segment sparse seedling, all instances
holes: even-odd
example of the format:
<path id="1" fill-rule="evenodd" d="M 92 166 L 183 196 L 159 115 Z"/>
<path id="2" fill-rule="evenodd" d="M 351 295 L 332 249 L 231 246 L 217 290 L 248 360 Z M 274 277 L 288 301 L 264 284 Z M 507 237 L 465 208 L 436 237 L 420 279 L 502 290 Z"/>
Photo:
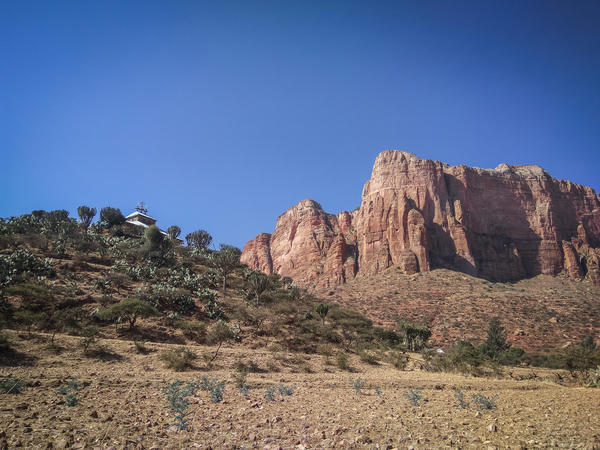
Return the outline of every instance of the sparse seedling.
<path id="1" fill-rule="evenodd" d="M 76 406 L 82 400 L 75 394 L 79 389 L 79 383 L 76 378 L 72 378 L 67 384 L 60 386 L 57 390 L 58 393 L 65 396 L 64 401 L 65 405 L 71 407 Z"/>
<path id="2" fill-rule="evenodd" d="M 494 394 L 493 396 L 487 397 L 482 394 L 473 394 L 472 399 L 474 403 L 479 409 L 484 410 L 497 410 L 495 400 L 498 396 L 498 394 Z"/>
<path id="3" fill-rule="evenodd" d="M 374 387 L 375 394 L 379 396 L 382 395 L 382 391 L 381 387 L 377 386 Z"/>
<path id="4" fill-rule="evenodd" d="M 458 387 L 454 387 L 453 389 L 455 398 L 458 403 L 458 407 L 461 409 L 466 409 L 469 407 L 469 403 L 464 399 L 464 395 L 463 391 L 459 388 Z"/>
<path id="5" fill-rule="evenodd" d="M 362 392 L 362 388 L 365 386 L 366 382 L 360 378 L 354 379 L 350 378 L 350 382 L 355 392 L 355 393 L 360 395 Z"/>
<path id="6" fill-rule="evenodd" d="M 244 384 L 238 387 L 239 392 L 245 397 L 247 397 L 249 391 L 249 387 L 244 382 Z"/>
<path id="7" fill-rule="evenodd" d="M 186 430 L 190 420 L 188 417 L 192 412 L 186 412 L 189 404 L 187 397 L 194 395 L 195 391 L 195 383 L 188 383 L 184 385 L 183 381 L 178 379 L 163 388 L 163 394 L 165 395 L 168 405 L 165 407 L 175 413 L 174 425 L 180 430 Z"/>
<path id="8" fill-rule="evenodd" d="M 0 391 L 4 393 L 11 394 L 20 394 L 24 390 L 26 385 L 25 381 L 17 378 L 11 375 L 6 376 L 0 376 Z"/>
<path id="9" fill-rule="evenodd" d="M 291 396 L 297 388 L 294 386 L 287 386 L 283 383 L 279 383 L 278 389 L 279 393 L 283 396 Z"/>
<path id="10" fill-rule="evenodd" d="M 216 378 L 215 379 L 211 379 L 206 376 L 202 376 L 201 380 L 196 384 L 199 389 L 210 392 L 211 402 L 214 403 L 220 403 L 223 398 L 223 390 L 225 385 L 225 381 L 221 381 Z"/>
<path id="11" fill-rule="evenodd" d="M 272 386 L 267 386 L 266 389 L 266 397 L 265 395 L 266 400 L 270 402 L 274 402 L 275 400 L 275 388 Z"/>
<path id="12" fill-rule="evenodd" d="M 404 395 L 410 402 L 412 406 L 420 406 L 420 403 L 422 399 L 423 401 L 423 397 L 421 394 L 422 389 L 420 388 L 409 388 L 408 392 L 404 393 Z"/>

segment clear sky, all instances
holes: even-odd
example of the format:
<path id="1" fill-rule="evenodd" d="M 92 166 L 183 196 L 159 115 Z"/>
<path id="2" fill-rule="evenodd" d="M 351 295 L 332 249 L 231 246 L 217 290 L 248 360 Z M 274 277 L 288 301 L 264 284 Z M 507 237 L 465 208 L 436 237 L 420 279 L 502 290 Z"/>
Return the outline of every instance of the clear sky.
<path id="1" fill-rule="evenodd" d="M 143 199 L 162 228 L 178 223 L 185 233 L 202 228 L 210 232 L 216 241 L 242 246 L 258 232 L 272 232 L 277 216 L 304 198 L 314 198 L 332 213 L 356 208 L 376 155 L 384 149 L 399 149 L 452 164 L 495 167 L 500 163 L 541 165 L 554 176 L 600 189 L 600 1 L 561 1 L 305 1 L 65 1 L 0 0 L 0 217 L 22 214 L 35 209 L 68 209 L 75 217 L 77 205 L 120 207 L 126 215 Z"/>

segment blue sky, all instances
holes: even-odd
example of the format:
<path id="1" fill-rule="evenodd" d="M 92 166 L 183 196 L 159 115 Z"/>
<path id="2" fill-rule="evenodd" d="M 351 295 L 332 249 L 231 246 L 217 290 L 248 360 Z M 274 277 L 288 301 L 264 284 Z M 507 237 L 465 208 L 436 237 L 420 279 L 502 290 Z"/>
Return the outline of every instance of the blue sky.
<path id="1" fill-rule="evenodd" d="M 554 176 L 600 189 L 600 2 L 510 1 L 344 2 L 322 1 L 216 1 L 4 1 L 0 2 L 0 148 L 2 158 L 0 182 L 0 217 L 19 215 L 35 209 L 69 209 L 74 216 L 79 205 L 120 207 L 126 215 L 142 199 L 163 228 L 177 223 L 186 233 L 201 228 L 211 232 L 215 241 L 241 246 L 258 232 L 273 230 L 277 216 L 304 197 L 318 200 L 328 212 L 351 210 L 359 205 L 362 186 L 369 177 L 375 156 L 384 149 L 400 149 L 452 164 L 494 167 L 503 162 L 511 164 L 538 163 Z"/>

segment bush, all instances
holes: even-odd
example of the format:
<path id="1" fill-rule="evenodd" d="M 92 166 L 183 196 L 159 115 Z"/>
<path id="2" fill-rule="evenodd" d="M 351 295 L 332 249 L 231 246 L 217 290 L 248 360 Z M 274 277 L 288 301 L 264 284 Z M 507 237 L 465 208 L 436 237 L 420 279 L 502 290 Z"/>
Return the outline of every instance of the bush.
<path id="1" fill-rule="evenodd" d="M 149 303 L 140 299 L 132 298 L 112 305 L 100 311 L 98 315 L 101 319 L 114 321 L 119 320 L 123 320 L 129 322 L 130 328 L 133 328 L 137 319 L 154 316 L 158 315 L 158 311 Z"/>
<path id="2" fill-rule="evenodd" d="M 39 276 L 51 278 L 55 277 L 56 273 L 52 266 L 52 260 L 47 258 L 40 258 L 36 256 L 28 250 L 18 250 L 10 255 L 0 255 L 0 287 L 24 281 L 34 276 Z"/>
<path id="3" fill-rule="evenodd" d="M 378 359 L 377 355 L 372 352 L 362 349 L 358 351 L 358 354 L 361 360 L 362 361 L 368 364 L 373 365 L 377 365 L 378 363 Z"/>
<path id="4" fill-rule="evenodd" d="M 336 363 L 339 369 L 347 371 L 350 371 L 351 369 L 349 365 L 349 360 L 348 356 L 344 353 L 339 353 L 336 357 Z"/>
<path id="5" fill-rule="evenodd" d="M 103 207 L 100 212 L 100 221 L 104 223 L 108 228 L 112 228 L 114 226 L 123 224 L 125 222 L 125 218 L 120 210 L 121 209 L 110 207 Z"/>
<path id="6" fill-rule="evenodd" d="M 166 363 L 167 367 L 172 369 L 176 371 L 184 371 L 187 369 L 192 367 L 192 362 L 198 357 L 195 353 L 182 347 L 178 349 L 172 349 L 165 352 L 161 354 L 161 359 Z"/>
<path id="7" fill-rule="evenodd" d="M 387 356 L 387 361 L 397 369 L 400 370 L 405 370 L 408 364 L 409 357 L 406 353 L 399 351 L 391 351 Z"/>
<path id="8" fill-rule="evenodd" d="M 175 321 L 175 325 L 182 330 L 183 333 L 186 338 L 191 339 L 198 343 L 203 343 L 206 338 L 206 325 L 202 322 L 190 320 L 191 321 L 183 320 Z"/>

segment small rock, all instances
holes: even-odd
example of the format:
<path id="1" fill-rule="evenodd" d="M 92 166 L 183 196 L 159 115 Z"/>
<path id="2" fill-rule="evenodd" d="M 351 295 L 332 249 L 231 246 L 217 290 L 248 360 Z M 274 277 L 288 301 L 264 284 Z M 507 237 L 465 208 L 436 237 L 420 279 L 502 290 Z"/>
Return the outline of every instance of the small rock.
<path id="1" fill-rule="evenodd" d="M 497 426 L 494 424 L 490 424 L 487 428 L 488 432 L 497 432 Z"/>

